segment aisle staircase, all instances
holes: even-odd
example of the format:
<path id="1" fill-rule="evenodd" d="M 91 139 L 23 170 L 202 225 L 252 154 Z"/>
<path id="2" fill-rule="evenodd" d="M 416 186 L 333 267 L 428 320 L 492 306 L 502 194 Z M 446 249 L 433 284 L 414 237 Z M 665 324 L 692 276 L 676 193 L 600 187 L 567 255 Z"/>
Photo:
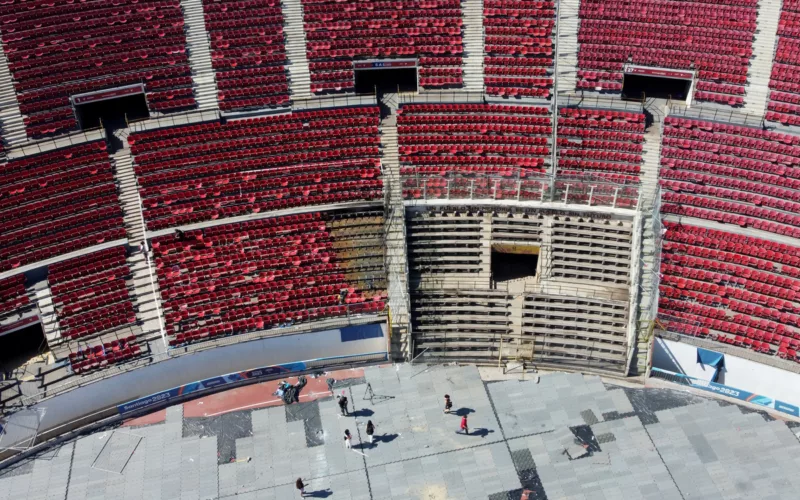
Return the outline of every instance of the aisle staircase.
<path id="1" fill-rule="evenodd" d="M 208 35 L 206 30 L 202 0 L 181 0 L 185 20 L 187 48 L 194 86 L 195 99 L 200 110 L 219 110 L 219 103 L 214 70 L 212 66 L 211 52 Z"/>
<path id="2" fill-rule="evenodd" d="M 20 110 L 7 61 L 4 51 L 0 48 L 0 134 L 7 145 L 12 147 L 26 142 L 27 136 L 23 119 Z"/>
<path id="3" fill-rule="evenodd" d="M 142 208 L 138 193 L 138 188 L 133 166 L 133 161 L 127 141 L 128 130 L 117 130 L 114 135 L 122 140 L 124 147 L 115 152 L 112 156 L 114 164 L 115 177 L 119 191 L 119 196 L 123 211 L 123 219 L 129 242 L 133 246 L 142 244 L 145 236 L 144 230 Z"/>
<path id="4" fill-rule="evenodd" d="M 384 185 L 388 193 L 388 202 L 385 231 L 386 239 L 386 262 L 388 281 L 389 306 L 391 313 L 391 350 L 393 358 L 409 360 L 413 355 L 411 351 L 410 308 L 407 273 L 407 258 L 405 216 L 400 175 L 397 132 L 397 113 L 398 103 L 396 94 L 386 94 L 381 101 L 389 109 L 389 113 L 382 119 L 380 127 L 383 156 L 382 160 Z"/>
<path id="5" fill-rule="evenodd" d="M 309 65 L 307 57 L 304 24 L 303 6 L 300 0 L 291 0 L 283 3 L 284 21 L 284 32 L 287 55 L 289 62 L 288 68 L 292 100 L 311 98 Z"/>
<path id="6" fill-rule="evenodd" d="M 556 90 L 558 94 L 571 94 L 575 92 L 577 80 L 578 52 L 578 37 L 580 0 L 564 0 L 558 3 L 558 18 L 556 23 L 554 36 L 556 56 L 555 67 Z"/>
<path id="7" fill-rule="evenodd" d="M 640 177 L 642 181 L 642 204 L 641 208 L 642 224 L 642 231 L 639 276 L 639 292 L 638 315 L 635 319 L 637 328 L 637 341 L 629 375 L 643 375 L 645 371 L 652 323 L 658 302 L 658 287 L 660 267 L 660 228 L 660 216 L 658 212 L 660 208 L 660 192 L 658 188 L 658 175 L 660 164 L 660 151 L 664 119 L 667 111 L 667 102 L 653 99 L 645 103 L 645 109 L 649 112 L 653 119 L 645 134 L 643 161 Z"/>
<path id="8" fill-rule="evenodd" d="M 463 62 L 463 76 L 464 90 L 471 92 L 482 92 L 484 88 L 484 55 L 483 22 L 483 0 L 462 0 L 462 6 L 464 47 Z"/>
<path id="9" fill-rule="evenodd" d="M 781 2 L 772 0 L 759 0 L 756 32 L 754 36 L 753 47 L 753 54 L 750 61 L 745 89 L 745 101 L 742 112 L 757 115 L 763 115 L 766 109 L 769 95 L 769 90 L 768 86 L 772 68 L 777 39 L 777 32 L 781 9 Z"/>
<path id="10" fill-rule="evenodd" d="M 148 260 L 144 251 L 136 251 L 126 258 L 132 273 L 132 282 L 133 290 L 131 296 L 137 311 L 136 315 L 145 337 L 149 340 L 160 337 L 162 323 L 159 318 L 161 314 L 160 303 L 160 295 L 158 291 L 158 285 L 154 271 L 148 267 Z"/>

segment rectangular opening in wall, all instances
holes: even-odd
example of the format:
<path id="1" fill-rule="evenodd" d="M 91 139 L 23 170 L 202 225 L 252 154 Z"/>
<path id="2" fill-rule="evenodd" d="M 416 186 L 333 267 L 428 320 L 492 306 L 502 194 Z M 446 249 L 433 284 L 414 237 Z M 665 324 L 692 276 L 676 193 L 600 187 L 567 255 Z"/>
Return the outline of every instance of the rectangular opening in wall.
<path id="1" fill-rule="evenodd" d="M 104 128 L 113 130 L 126 127 L 126 121 L 131 122 L 149 118 L 149 112 L 145 95 L 144 85 L 132 85 L 128 86 L 72 96 L 71 98 L 81 129 L 86 130 L 99 128 L 102 124 Z"/>
<path id="2" fill-rule="evenodd" d="M 6 373 L 11 372 L 30 362 L 34 358 L 43 354 L 49 350 L 44 335 L 42 326 L 40 322 L 21 321 L 18 327 L 13 327 L 0 331 L 0 371 Z"/>
<path id="3" fill-rule="evenodd" d="M 531 277 L 536 277 L 539 258 L 540 246 L 528 245 L 496 244 L 492 246 L 491 259 L 491 266 L 492 280 L 496 282 L 501 282 Z"/>
<path id="4" fill-rule="evenodd" d="M 681 71 L 656 68 L 648 68 L 627 66 L 624 70 L 622 97 L 627 99 L 638 100 L 645 98 L 659 98 L 685 101 L 688 97 L 694 73 L 690 71 Z"/>
<path id="5" fill-rule="evenodd" d="M 361 94 L 389 93 L 400 92 L 417 92 L 417 73 L 416 60 L 392 60 L 390 61 L 366 61 L 354 63 L 356 93 Z"/>

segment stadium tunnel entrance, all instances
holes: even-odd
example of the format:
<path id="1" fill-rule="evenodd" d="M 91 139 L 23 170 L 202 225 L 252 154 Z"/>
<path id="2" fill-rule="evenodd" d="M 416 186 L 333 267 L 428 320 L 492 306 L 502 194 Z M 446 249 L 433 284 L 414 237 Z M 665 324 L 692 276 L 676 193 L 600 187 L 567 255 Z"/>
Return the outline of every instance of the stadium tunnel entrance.
<path id="1" fill-rule="evenodd" d="M 690 94 L 694 75 L 694 71 L 685 71 L 629 66 L 625 66 L 622 93 L 623 99 L 631 99 L 640 100 L 644 98 L 649 98 L 669 99 L 681 101 L 686 101 Z"/>
<path id="2" fill-rule="evenodd" d="M 491 258 L 491 273 L 493 282 L 502 282 L 524 278 L 535 277 L 537 273 L 539 261 L 540 247 L 531 245 L 518 245 L 497 244 L 492 245 Z"/>
<path id="3" fill-rule="evenodd" d="M 6 333 L 0 333 L 0 372 L 5 373 L 12 372 L 27 363 L 32 359 L 49 351 L 48 345 L 46 341 L 41 323 L 37 321 L 34 323 Z"/>
<path id="4" fill-rule="evenodd" d="M 128 126 L 128 122 L 142 120 L 150 117 L 143 84 L 129 86 L 72 96 L 71 98 L 79 124 L 82 130 L 95 129 L 102 126 L 106 131 L 110 139 L 113 135 L 113 131 Z"/>
<path id="5" fill-rule="evenodd" d="M 378 94 L 402 92 L 417 92 L 417 68 L 415 60 L 395 60 L 393 61 L 378 61 L 358 62 L 354 64 L 355 82 L 356 94 Z"/>

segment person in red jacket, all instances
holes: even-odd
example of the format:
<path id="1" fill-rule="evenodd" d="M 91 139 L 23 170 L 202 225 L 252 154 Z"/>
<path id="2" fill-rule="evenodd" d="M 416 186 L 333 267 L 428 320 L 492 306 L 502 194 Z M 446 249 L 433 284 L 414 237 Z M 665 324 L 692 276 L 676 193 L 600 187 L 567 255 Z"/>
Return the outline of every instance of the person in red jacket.
<path id="1" fill-rule="evenodd" d="M 469 434 L 468 429 L 467 415 L 464 415 L 461 420 L 460 429 L 463 433 L 468 435 Z"/>

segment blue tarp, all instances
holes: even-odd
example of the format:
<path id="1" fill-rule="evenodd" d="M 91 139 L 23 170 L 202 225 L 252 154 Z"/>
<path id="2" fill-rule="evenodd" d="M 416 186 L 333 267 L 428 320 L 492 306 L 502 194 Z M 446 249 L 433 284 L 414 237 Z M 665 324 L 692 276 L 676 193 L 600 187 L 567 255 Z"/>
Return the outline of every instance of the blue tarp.
<path id="1" fill-rule="evenodd" d="M 697 348 L 697 363 L 709 366 L 715 368 L 715 372 L 710 380 L 712 382 L 716 382 L 720 371 L 724 366 L 724 354 L 713 351 L 700 348 Z"/>

